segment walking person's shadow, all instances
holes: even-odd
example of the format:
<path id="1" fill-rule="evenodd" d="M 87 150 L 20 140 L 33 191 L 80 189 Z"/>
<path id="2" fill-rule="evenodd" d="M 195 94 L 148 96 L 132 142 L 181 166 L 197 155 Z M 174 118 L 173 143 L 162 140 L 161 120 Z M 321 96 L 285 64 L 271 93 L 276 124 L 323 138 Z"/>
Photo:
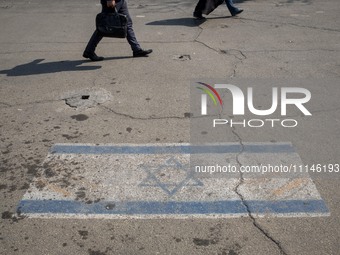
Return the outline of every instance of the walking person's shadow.
<path id="1" fill-rule="evenodd" d="M 80 71 L 95 70 L 101 68 L 101 66 L 80 66 L 87 61 L 82 60 L 70 61 L 60 61 L 54 62 L 40 63 L 45 59 L 37 59 L 25 64 L 19 65 L 8 70 L 0 70 L 0 74 L 5 74 L 8 76 L 21 76 L 36 75 L 41 74 L 54 73 L 68 71 Z"/>
<path id="2" fill-rule="evenodd" d="M 192 18 L 177 18 L 175 19 L 168 19 L 155 21 L 147 23 L 145 24 L 147 25 L 166 26 L 180 26 L 193 27 L 197 27 L 204 23 L 206 21 L 204 20 L 199 20 Z"/>
<path id="3" fill-rule="evenodd" d="M 63 72 L 76 71 L 85 71 L 96 70 L 101 68 L 101 66 L 95 65 L 81 65 L 85 63 L 91 63 L 87 60 L 74 60 L 58 61 L 54 62 L 40 63 L 45 59 L 36 59 L 31 62 L 13 67 L 12 69 L 6 70 L 0 70 L 0 74 L 5 74 L 8 76 L 22 76 L 35 75 L 53 73 Z M 110 58 L 105 58 L 105 60 L 114 60 L 128 58 L 130 57 L 112 57 Z"/>

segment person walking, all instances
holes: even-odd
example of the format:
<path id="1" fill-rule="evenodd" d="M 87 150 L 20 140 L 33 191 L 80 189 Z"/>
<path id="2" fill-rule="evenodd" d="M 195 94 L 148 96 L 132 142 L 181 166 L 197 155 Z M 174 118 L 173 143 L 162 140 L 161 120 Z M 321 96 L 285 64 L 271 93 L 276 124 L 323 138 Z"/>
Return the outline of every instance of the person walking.
<path id="1" fill-rule="evenodd" d="M 132 20 L 129 14 L 126 0 L 101 0 L 102 10 L 103 13 L 111 13 L 117 11 L 119 13 L 126 15 L 127 19 L 127 40 L 130 45 L 133 52 L 133 57 L 142 57 L 146 56 L 151 53 L 152 53 L 152 49 L 145 50 L 141 48 L 136 38 L 133 28 L 132 24 Z M 96 29 L 92 35 L 83 53 L 83 58 L 88 58 L 93 61 L 100 61 L 104 59 L 104 57 L 98 56 L 96 55 L 95 50 L 98 44 L 104 36 Z"/>
<path id="2" fill-rule="evenodd" d="M 211 12 L 221 4 L 225 1 L 223 0 L 199 0 L 194 11 L 193 16 L 198 19 L 205 19 L 205 17 L 203 17 L 202 13 L 207 14 L 208 14 Z M 232 16 L 235 16 L 243 12 L 243 10 L 236 7 L 233 2 L 232 0 L 225 0 L 226 5 L 228 9 Z"/>

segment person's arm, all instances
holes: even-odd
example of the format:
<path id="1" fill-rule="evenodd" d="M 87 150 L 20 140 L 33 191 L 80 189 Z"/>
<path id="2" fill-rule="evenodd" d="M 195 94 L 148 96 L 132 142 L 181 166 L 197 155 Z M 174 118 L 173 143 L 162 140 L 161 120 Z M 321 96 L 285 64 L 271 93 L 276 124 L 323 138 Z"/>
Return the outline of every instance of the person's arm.
<path id="1" fill-rule="evenodd" d="M 107 0 L 107 7 L 112 8 L 114 8 L 116 4 L 115 1 L 116 0 Z"/>

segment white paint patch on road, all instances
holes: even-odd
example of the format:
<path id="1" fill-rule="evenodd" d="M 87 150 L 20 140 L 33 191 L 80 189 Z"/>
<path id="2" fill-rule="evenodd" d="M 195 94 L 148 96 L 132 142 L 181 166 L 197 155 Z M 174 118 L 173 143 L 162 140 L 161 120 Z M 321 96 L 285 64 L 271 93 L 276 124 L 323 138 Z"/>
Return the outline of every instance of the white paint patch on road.
<path id="1" fill-rule="evenodd" d="M 258 217 L 267 216 L 282 217 L 311 216 L 325 216 L 330 214 L 311 179 L 305 176 L 294 178 L 266 178 L 260 177 L 245 178 L 240 186 L 240 175 L 236 178 L 197 175 L 190 169 L 190 159 L 192 155 L 209 158 L 222 157 L 228 160 L 229 164 L 238 165 L 236 158 L 244 164 L 257 164 L 261 162 L 276 164 L 282 161 L 298 164 L 302 163 L 300 157 L 294 151 L 291 145 L 286 143 L 278 144 L 249 143 L 244 145 L 243 151 L 240 155 L 240 144 L 226 144 L 197 146 L 186 144 L 104 145 L 56 144 L 51 150 L 44 163 L 39 176 L 33 182 L 18 206 L 18 210 L 21 214 L 31 217 L 121 218 L 157 218 L 161 217 L 174 218 L 213 218 L 246 216 L 249 212 Z"/>

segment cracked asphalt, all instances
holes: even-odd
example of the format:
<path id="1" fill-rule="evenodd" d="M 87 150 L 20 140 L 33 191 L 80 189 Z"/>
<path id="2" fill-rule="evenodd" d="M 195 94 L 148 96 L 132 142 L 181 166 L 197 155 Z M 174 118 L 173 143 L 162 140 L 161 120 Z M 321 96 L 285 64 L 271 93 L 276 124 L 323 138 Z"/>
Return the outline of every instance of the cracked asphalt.
<path id="1" fill-rule="evenodd" d="M 246 199 L 245 199 L 243 194 L 239 191 L 240 186 L 242 186 L 244 182 L 244 177 L 243 173 L 240 173 L 240 177 L 239 181 L 237 185 L 234 189 L 234 191 L 240 198 L 247 210 L 248 216 L 252 221 L 253 226 L 259 231 L 261 235 L 262 235 L 270 242 L 277 246 L 277 247 L 279 254 L 288 254 L 284 248 L 281 244 L 279 240 L 275 240 L 275 239 L 270 233 L 270 232 L 263 228 L 258 222 L 254 216 L 247 203 Z M 236 160 L 239 166 L 243 166 L 240 160 L 239 159 L 239 155 L 241 155 L 242 154 L 244 150 L 244 146 L 241 138 L 237 133 L 233 127 L 232 130 L 233 134 L 237 137 L 242 147 L 242 149 L 238 154 L 236 157 Z"/>
<path id="2" fill-rule="evenodd" d="M 16 207 L 34 177 L 39 175 L 39 168 L 54 143 L 181 143 L 190 141 L 190 118 L 189 91 L 190 81 L 199 77 L 211 78 L 283 79 L 294 78 L 317 81 L 307 88 L 313 93 L 309 108 L 313 116 L 307 119 L 296 112 L 287 117 L 295 117 L 301 124 L 292 131 L 282 128 L 244 129 L 237 127 L 226 132 L 229 142 L 252 142 L 291 141 L 305 164 L 319 164 L 340 163 L 339 139 L 340 135 L 339 95 L 340 57 L 340 3 L 336 0 L 241 0 L 236 3 L 245 10 L 239 17 L 231 18 L 225 6 L 219 6 L 204 22 L 191 19 L 196 1 L 130 0 L 129 7 L 137 37 L 143 48 L 151 48 L 155 51 L 148 58 L 132 58 L 132 53 L 126 40 L 104 38 L 97 48 L 97 54 L 107 58 L 102 62 L 92 62 L 82 59 L 82 53 L 93 31 L 95 15 L 101 9 L 96 1 L 85 0 L 81 2 L 61 0 L 51 2 L 40 0 L 0 0 L 0 116 L 0 254 L 87 254 L 91 255 L 120 254 L 220 254 L 237 255 L 260 254 L 316 254 L 340 254 L 340 201 L 339 178 L 314 178 L 315 185 L 331 211 L 331 217 L 279 218 L 255 218 L 250 211 L 248 217 L 224 219 L 132 219 L 126 220 L 32 219 L 16 214 Z M 64 96 L 86 90 L 105 90 L 111 95 L 110 99 L 98 105 L 80 109 L 65 104 Z M 238 190 L 243 181 L 242 175 L 234 191 L 243 199 Z M 261 100 L 268 101 L 268 95 L 261 95 Z"/>

